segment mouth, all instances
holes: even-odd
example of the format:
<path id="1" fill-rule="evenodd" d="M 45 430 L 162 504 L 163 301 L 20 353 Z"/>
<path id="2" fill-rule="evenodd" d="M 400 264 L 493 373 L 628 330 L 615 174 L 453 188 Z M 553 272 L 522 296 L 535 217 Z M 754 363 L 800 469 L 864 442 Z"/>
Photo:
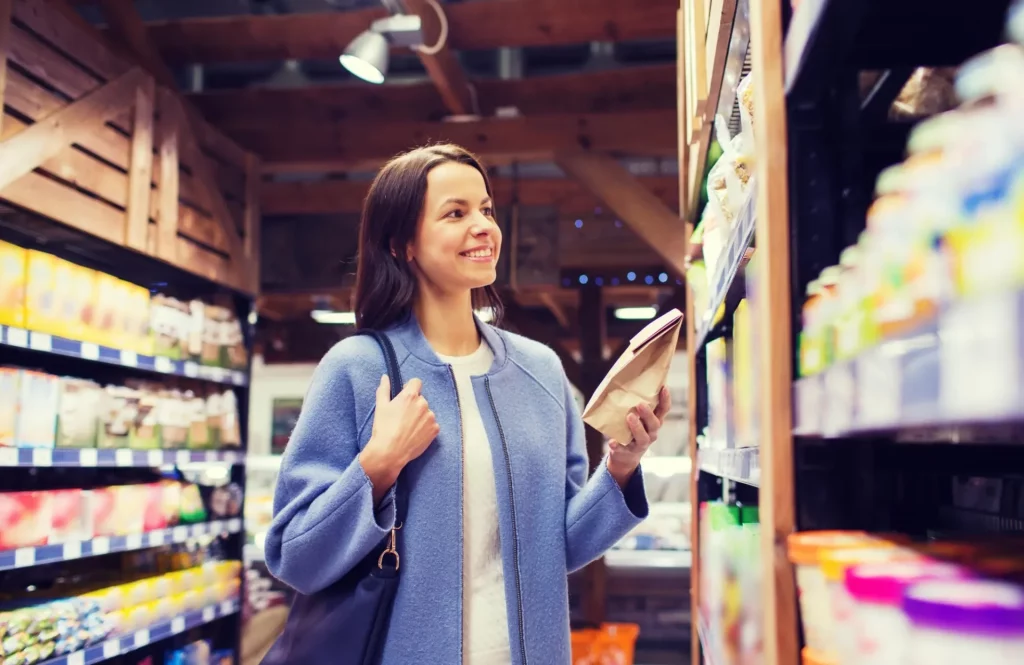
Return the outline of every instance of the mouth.
<path id="1" fill-rule="evenodd" d="M 472 261 L 489 262 L 493 259 L 494 251 L 494 247 L 480 247 L 469 250 L 460 253 L 460 255 L 469 259 Z"/>

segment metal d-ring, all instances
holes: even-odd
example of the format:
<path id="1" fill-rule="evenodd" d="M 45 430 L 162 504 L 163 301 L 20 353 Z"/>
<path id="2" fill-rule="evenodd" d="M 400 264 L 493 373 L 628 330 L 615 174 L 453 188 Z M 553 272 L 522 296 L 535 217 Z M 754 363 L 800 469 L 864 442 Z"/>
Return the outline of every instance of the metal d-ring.
<path id="1" fill-rule="evenodd" d="M 393 555 L 395 560 L 395 570 L 397 571 L 400 566 L 400 557 L 397 548 L 397 530 L 401 528 L 402 525 L 397 525 L 390 530 L 390 541 L 389 545 L 380 555 L 378 559 L 378 568 L 383 570 L 383 563 L 386 555 Z"/>

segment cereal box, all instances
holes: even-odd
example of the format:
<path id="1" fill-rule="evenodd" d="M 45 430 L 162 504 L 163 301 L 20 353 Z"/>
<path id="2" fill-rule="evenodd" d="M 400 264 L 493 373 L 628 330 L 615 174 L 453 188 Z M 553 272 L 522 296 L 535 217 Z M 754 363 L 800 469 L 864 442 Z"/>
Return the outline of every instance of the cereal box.
<path id="1" fill-rule="evenodd" d="M 20 391 L 20 406 L 17 420 L 15 440 L 18 447 L 53 448 L 56 440 L 56 424 L 59 401 L 59 381 L 58 377 L 40 372 L 24 370 L 21 372 Z"/>
<path id="2" fill-rule="evenodd" d="M 35 331 L 53 334 L 60 334 L 57 329 L 58 313 L 58 297 L 56 289 L 56 257 L 51 255 L 33 250 L 28 250 L 27 257 L 26 313 L 25 320 L 26 327 Z"/>
<path id="3" fill-rule="evenodd" d="M 27 262 L 27 252 L 22 248 L 0 241 L 0 325 L 7 325 L 19 327 L 25 327 L 26 278 Z"/>
<path id="4" fill-rule="evenodd" d="M 21 369 L 6 367 L 0 367 L 0 447 L 14 447 L 17 422 L 20 390 L 20 381 Z"/>

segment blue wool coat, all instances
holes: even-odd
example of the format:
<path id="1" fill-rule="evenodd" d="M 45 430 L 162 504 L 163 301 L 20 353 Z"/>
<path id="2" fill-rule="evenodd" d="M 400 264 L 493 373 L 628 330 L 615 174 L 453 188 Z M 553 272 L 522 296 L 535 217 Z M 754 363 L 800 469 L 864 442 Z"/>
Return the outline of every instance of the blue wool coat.
<path id="1" fill-rule="evenodd" d="M 622 491 L 602 463 L 589 480 L 584 425 L 558 357 L 546 345 L 476 322 L 495 357 L 491 370 L 472 381 L 491 447 L 497 489 L 499 526 L 513 664 L 559 665 L 571 662 L 567 574 L 599 557 L 647 515 L 648 508 L 640 469 Z M 356 458 L 371 436 L 376 390 L 386 365 L 374 339 L 356 335 L 337 344 L 318 365 L 285 454 L 274 498 L 274 518 L 265 543 L 267 566 L 275 576 L 305 594 L 317 593 L 343 576 L 382 541 L 394 524 L 394 505 L 391 493 L 375 509 L 370 482 Z M 384 665 L 460 665 L 462 661 L 462 439 L 457 393 L 451 371 L 432 350 L 414 317 L 387 331 L 396 349 L 403 379 L 421 378 L 424 395 L 440 424 L 440 434 L 423 455 L 408 466 L 409 513 L 399 533 L 401 581 L 394 605 L 383 661 Z M 338 626 L 338 649 L 345 649 L 348 635 Z"/>

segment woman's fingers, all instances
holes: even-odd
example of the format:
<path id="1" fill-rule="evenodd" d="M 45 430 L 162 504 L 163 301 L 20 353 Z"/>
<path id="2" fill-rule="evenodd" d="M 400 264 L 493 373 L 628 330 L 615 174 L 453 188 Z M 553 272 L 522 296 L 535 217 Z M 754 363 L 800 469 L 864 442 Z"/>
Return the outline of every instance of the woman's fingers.
<path id="1" fill-rule="evenodd" d="M 651 444 L 651 438 L 637 414 L 631 413 L 627 417 L 627 424 L 633 436 L 634 444 L 638 446 L 642 449 L 646 449 Z"/>
<path id="2" fill-rule="evenodd" d="M 658 431 L 661 425 L 661 421 L 653 410 L 646 404 L 640 404 L 637 408 L 637 413 L 648 435 L 652 441 L 656 439 Z"/>
<path id="3" fill-rule="evenodd" d="M 659 393 L 658 403 L 654 411 L 659 421 L 663 421 L 671 406 L 671 398 L 670 393 L 667 387 L 664 385 Z"/>

